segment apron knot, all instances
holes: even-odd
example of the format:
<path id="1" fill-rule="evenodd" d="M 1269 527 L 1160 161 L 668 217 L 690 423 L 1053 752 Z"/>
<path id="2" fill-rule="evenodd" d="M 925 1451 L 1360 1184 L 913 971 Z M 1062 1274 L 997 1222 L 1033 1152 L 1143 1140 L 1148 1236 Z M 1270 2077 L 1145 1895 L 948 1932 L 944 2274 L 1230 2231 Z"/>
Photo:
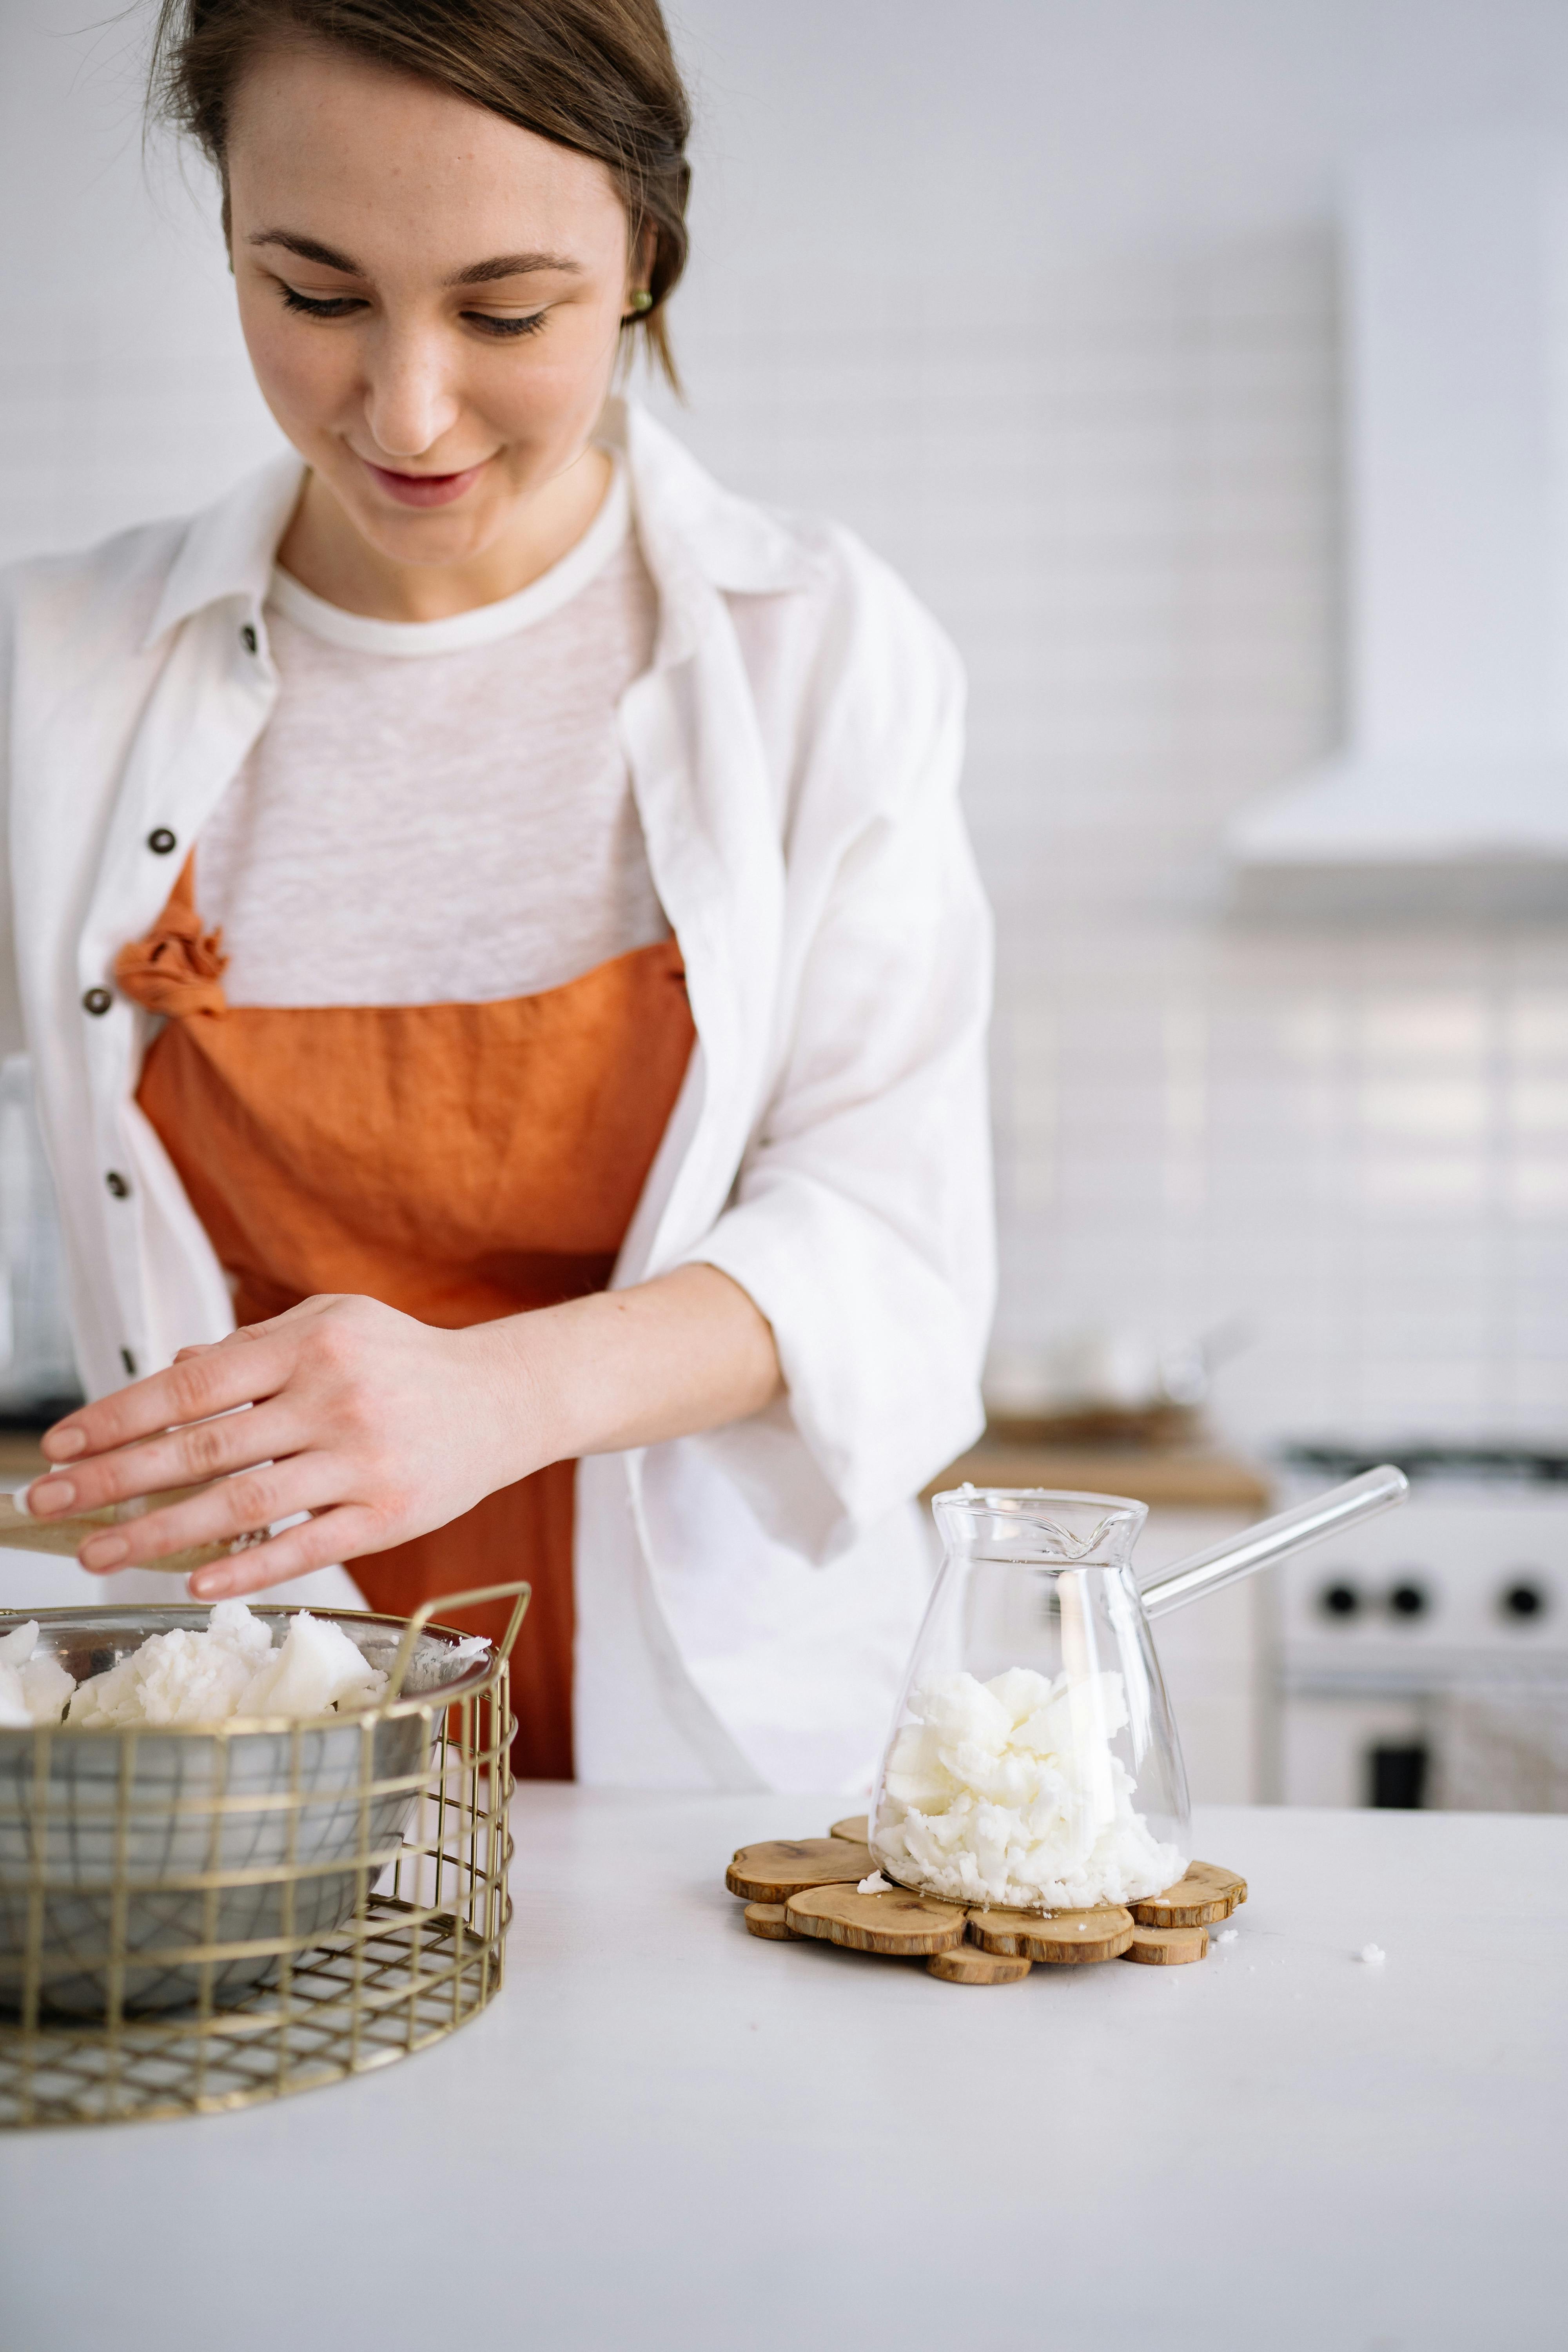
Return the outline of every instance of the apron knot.
<path id="1" fill-rule="evenodd" d="M 207 933 L 194 902 L 194 859 L 188 859 L 168 902 L 151 932 L 121 950 L 113 967 L 117 984 L 127 996 L 152 1013 L 180 1018 L 198 1013 L 225 1014 L 228 1008 L 221 979 L 229 960 L 223 951 L 221 928 Z"/>

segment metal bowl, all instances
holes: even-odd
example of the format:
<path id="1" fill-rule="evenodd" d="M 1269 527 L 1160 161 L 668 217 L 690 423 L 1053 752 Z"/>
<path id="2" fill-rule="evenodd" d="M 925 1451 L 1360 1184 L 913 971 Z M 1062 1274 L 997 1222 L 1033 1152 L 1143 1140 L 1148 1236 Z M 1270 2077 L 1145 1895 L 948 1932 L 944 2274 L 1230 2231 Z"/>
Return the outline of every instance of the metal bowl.
<path id="1" fill-rule="evenodd" d="M 173 2010 L 200 2000 L 228 2007 L 350 1917 L 399 1849 L 447 1706 L 484 1684 L 495 1665 L 492 1645 L 430 1626 L 416 1635 L 396 1696 L 349 1716 L 209 1729 L 40 1727 L 0 1731 L 0 2011 L 22 2011 L 34 1977 L 41 2012 L 84 2017 Z M 80 1680 L 119 1663 L 153 1633 L 205 1629 L 205 1609 L 177 1606 L 38 1612 L 39 1647 Z M 372 1663 L 392 1674 L 408 1629 L 401 1619 L 320 1611 L 339 1624 Z M 293 1611 L 258 1609 L 279 1640 Z"/>

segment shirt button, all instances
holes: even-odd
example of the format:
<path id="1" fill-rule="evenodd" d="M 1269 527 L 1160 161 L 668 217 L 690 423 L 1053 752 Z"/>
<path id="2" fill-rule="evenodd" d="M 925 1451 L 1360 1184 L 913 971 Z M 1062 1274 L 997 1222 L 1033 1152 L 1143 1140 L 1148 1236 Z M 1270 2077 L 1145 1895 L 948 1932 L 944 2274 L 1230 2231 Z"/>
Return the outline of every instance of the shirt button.
<path id="1" fill-rule="evenodd" d="M 100 986 L 88 989 L 81 1000 L 84 1010 L 91 1015 L 98 1016 L 104 1014 L 110 1009 L 113 1001 L 111 993 L 108 989 Z"/>
<path id="2" fill-rule="evenodd" d="M 166 856 L 174 850 L 177 845 L 176 835 L 168 827 L 161 826 L 153 831 L 147 838 L 147 846 L 154 855 Z"/>
<path id="3" fill-rule="evenodd" d="M 127 1199 L 131 1192 L 130 1181 L 116 1170 L 106 1172 L 105 1181 L 107 1188 L 111 1196 L 118 1200 Z"/>
<path id="4" fill-rule="evenodd" d="M 258 650 L 258 639 L 257 631 L 253 625 L 247 623 L 240 629 L 240 638 L 245 650 L 254 656 Z"/>

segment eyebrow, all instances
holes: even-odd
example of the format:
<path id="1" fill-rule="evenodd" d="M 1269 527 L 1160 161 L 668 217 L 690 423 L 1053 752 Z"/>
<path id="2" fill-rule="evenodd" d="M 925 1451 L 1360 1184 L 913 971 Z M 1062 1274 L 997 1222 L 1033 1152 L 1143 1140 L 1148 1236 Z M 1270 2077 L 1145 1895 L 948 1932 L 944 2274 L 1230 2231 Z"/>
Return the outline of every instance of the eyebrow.
<path id="1" fill-rule="evenodd" d="M 532 252 L 500 256 L 471 266 L 444 282 L 455 286 L 477 285 L 531 273 L 551 272 L 582 275 L 582 265 L 565 257 L 548 253 Z"/>
<path id="2" fill-rule="evenodd" d="M 567 257 L 545 252 L 522 252 L 495 257 L 473 265 L 444 280 L 445 285 L 458 287 L 487 284 L 518 276 L 544 272 L 582 275 L 582 265 Z M 299 257 L 351 276 L 363 277 L 368 274 L 350 257 L 315 240 L 279 227 L 255 233 L 247 241 L 252 246 L 278 245 Z"/>

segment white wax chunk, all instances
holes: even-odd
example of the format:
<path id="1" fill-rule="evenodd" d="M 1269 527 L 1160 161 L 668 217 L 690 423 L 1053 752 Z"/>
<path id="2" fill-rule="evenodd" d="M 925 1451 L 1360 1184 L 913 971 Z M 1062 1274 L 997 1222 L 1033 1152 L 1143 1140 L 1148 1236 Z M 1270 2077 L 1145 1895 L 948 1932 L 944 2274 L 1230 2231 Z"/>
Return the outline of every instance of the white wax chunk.
<path id="1" fill-rule="evenodd" d="M 280 1715 L 300 1718 L 324 1713 L 350 1696 L 368 1697 L 384 1688 L 386 1676 L 372 1667 L 341 1627 L 302 1611 L 292 1618 L 285 1643 L 257 1672 L 243 1693 L 237 1712 L 246 1715 Z"/>
<path id="2" fill-rule="evenodd" d="M 24 1728 L 31 1727 L 32 1717 L 26 1704 L 18 1671 L 5 1660 L 0 1658 L 0 1728 Z"/>
<path id="3" fill-rule="evenodd" d="M 0 1661 L 14 1668 L 18 1668 L 32 1657 L 40 1629 L 38 1621 L 29 1620 L 14 1628 L 0 1639 Z"/>
<path id="4" fill-rule="evenodd" d="M 149 1637 L 133 1654 L 77 1687 L 67 1719 L 84 1726 L 202 1725 L 239 1717 L 280 1716 L 297 1720 L 328 1712 L 351 1696 L 369 1705 L 386 1688 L 386 1675 L 371 1665 L 342 1629 L 301 1611 L 292 1617 L 282 1646 L 273 1649 L 271 1629 L 237 1599 L 216 1603 L 205 1632 L 179 1629 Z"/>
<path id="5" fill-rule="evenodd" d="M 1110 1743 L 1128 1720 L 1122 1679 L 1117 1673 L 1051 1680 L 1028 1668 L 1014 1668 L 983 1684 L 966 1672 L 936 1679 L 911 1696 L 910 1723 L 898 1734 L 885 1773 L 882 1805 L 870 1841 L 875 1856 L 895 1878 L 956 1901 L 1061 1910 L 1141 1900 L 1163 1891 L 1184 1874 L 1187 1860 L 1173 1844 L 1159 1842 L 1132 1805 L 1133 1780 Z"/>
<path id="6" fill-rule="evenodd" d="M 0 1639 L 0 1727 L 15 1728 L 58 1722 L 65 1704 L 75 1687 L 74 1678 L 47 1654 L 36 1654 L 40 1624 L 30 1619 Z"/>

